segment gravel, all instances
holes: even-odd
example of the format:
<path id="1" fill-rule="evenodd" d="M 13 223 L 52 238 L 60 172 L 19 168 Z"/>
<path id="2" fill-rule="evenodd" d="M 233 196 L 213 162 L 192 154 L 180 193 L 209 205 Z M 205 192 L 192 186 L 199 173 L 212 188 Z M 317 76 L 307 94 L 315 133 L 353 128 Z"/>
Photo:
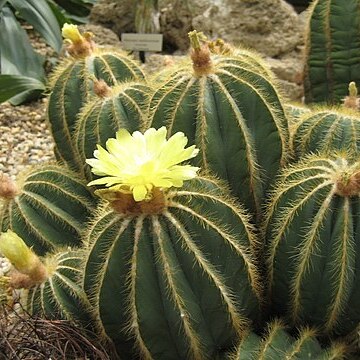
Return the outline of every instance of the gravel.
<path id="1" fill-rule="evenodd" d="M 0 173 L 4 173 L 15 179 L 19 172 L 31 165 L 54 160 L 53 149 L 53 142 L 45 121 L 46 103 L 46 98 L 39 101 L 24 105 L 14 107 L 7 103 L 0 104 Z"/>

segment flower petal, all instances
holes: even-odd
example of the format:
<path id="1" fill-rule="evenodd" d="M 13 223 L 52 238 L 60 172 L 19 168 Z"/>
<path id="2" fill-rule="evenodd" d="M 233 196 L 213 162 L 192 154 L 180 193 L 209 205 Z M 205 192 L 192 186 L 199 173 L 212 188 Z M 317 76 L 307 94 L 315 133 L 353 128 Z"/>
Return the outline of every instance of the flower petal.
<path id="1" fill-rule="evenodd" d="M 141 201 L 145 199 L 148 191 L 145 185 L 137 185 L 132 188 L 133 193 L 133 196 L 135 201 Z"/>

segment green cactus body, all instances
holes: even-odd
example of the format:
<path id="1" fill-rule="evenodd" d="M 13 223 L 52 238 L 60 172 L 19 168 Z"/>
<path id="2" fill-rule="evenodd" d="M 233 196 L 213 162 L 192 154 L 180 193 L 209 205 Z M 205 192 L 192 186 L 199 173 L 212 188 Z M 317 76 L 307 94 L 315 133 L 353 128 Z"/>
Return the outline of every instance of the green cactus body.
<path id="1" fill-rule="evenodd" d="M 302 105 L 303 104 L 291 103 L 287 103 L 289 104 L 285 104 L 284 109 L 285 107 L 286 116 L 288 120 L 290 130 L 290 134 L 292 129 L 295 125 L 296 125 L 300 118 L 306 113 L 310 113 L 311 110 L 307 107 Z"/>
<path id="2" fill-rule="evenodd" d="M 360 164 L 351 162 L 340 156 L 336 157 L 313 155 L 306 158 L 300 163 L 286 170 L 274 190 L 272 202 L 268 206 L 266 220 L 266 239 L 268 247 L 268 269 L 271 299 L 273 311 L 280 315 L 286 315 L 291 323 L 296 325 L 305 323 L 319 327 L 326 334 L 345 334 L 356 328 L 360 320 L 360 274 L 360 244 L 359 237 L 360 221 L 359 214 L 360 204 L 359 200 L 360 188 L 359 174 Z"/>
<path id="3" fill-rule="evenodd" d="M 117 50 L 95 49 L 90 55 L 83 57 L 66 59 L 58 68 L 53 76 L 50 86 L 51 92 L 49 97 L 48 110 L 48 120 L 51 132 L 55 142 L 56 151 L 61 160 L 71 168 L 77 170 L 82 169 L 83 165 L 77 153 L 73 138 L 76 127 L 76 122 L 79 113 L 84 104 L 91 99 L 94 94 L 93 83 L 94 77 L 103 80 L 110 86 L 114 86 L 120 82 L 140 80 L 144 80 L 144 75 L 138 64 L 134 61 L 126 54 Z"/>
<path id="4" fill-rule="evenodd" d="M 131 132 L 143 128 L 145 121 L 145 115 L 148 105 L 148 100 L 150 93 L 150 88 L 143 83 L 127 82 L 116 86 L 109 90 L 109 94 L 104 97 L 99 97 L 88 103 L 80 114 L 74 139 L 81 161 L 85 165 L 85 160 L 92 157 L 97 144 L 104 146 L 108 138 L 114 137 L 117 130 L 124 128 Z M 86 178 L 92 179 L 90 172 L 85 170 Z"/>
<path id="5" fill-rule="evenodd" d="M 48 319 L 66 319 L 75 323 L 89 330 L 93 330 L 92 327 L 94 322 L 90 303 L 84 291 L 79 284 L 83 272 L 81 266 L 83 261 L 84 253 L 78 250 L 74 251 L 60 251 L 55 255 L 48 255 L 44 262 L 44 264 L 48 271 L 48 276 L 44 282 L 36 285 L 29 290 L 27 296 L 27 310 L 33 315 L 45 316 Z"/>
<path id="6" fill-rule="evenodd" d="M 247 50 L 242 57 L 239 49 L 232 55 L 210 55 L 204 47 L 193 51 L 193 63 L 190 61 L 169 72 L 168 77 L 155 93 L 151 102 L 152 127 L 158 128 L 163 125 L 167 126 L 170 134 L 183 131 L 189 139 L 189 143 L 196 144 L 201 153 L 195 160 L 204 170 L 213 172 L 220 178 L 227 181 L 234 195 L 238 197 L 247 208 L 254 212 L 258 211 L 266 187 L 275 176 L 281 164 L 285 163 L 287 155 L 288 127 L 279 95 L 273 85 L 268 73 L 256 57 L 252 58 Z M 201 64 L 197 65 L 199 58 L 203 62 L 207 61 L 205 65 Z"/>
<path id="7" fill-rule="evenodd" d="M 260 292 L 257 274 L 249 248 L 254 245 L 254 235 L 248 217 L 227 198 L 222 196 L 225 192 L 212 180 L 200 178 L 186 182 L 183 188 L 168 193 L 165 200 L 166 206 L 155 214 L 123 215 L 108 207 L 99 212 L 88 233 L 89 253 L 84 266 L 85 270 L 84 288 L 98 313 L 104 333 L 112 339 L 119 353 L 125 358 L 158 359 L 198 359 L 213 358 L 217 352 L 232 346 L 237 335 L 247 326 L 248 320 L 258 321 Z"/>
<path id="8" fill-rule="evenodd" d="M 332 151 L 337 151 L 344 150 L 351 154 L 358 154 L 360 149 L 360 117 L 356 111 L 349 109 L 333 108 L 335 109 L 320 108 L 303 115 L 294 127 L 292 137 L 292 149 L 297 158 L 301 158 L 310 152 L 315 152 L 328 153 Z"/>
<path id="9" fill-rule="evenodd" d="M 28 246 L 32 247 L 37 254 L 42 255 L 50 251 L 68 246 L 73 247 L 78 247 L 82 245 L 81 236 L 84 224 L 91 215 L 96 204 L 96 201 L 87 187 L 73 172 L 55 165 L 45 165 L 21 175 L 18 184 L 19 189 L 17 195 L 11 198 L 1 200 L 3 211 L 2 230 L 5 231 L 9 228 L 18 234 Z"/>
<path id="10" fill-rule="evenodd" d="M 311 5 L 307 39 L 306 42 L 306 56 L 305 77 L 304 81 L 305 89 L 305 98 L 306 102 L 326 102 L 332 104 L 339 103 L 347 94 L 347 86 L 351 81 L 360 82 L 360 46 L 359 42 L 360 30 L 360 5 L 359 0 L 349 0 L 345 2 L 342 0 L 317 0 Z"/>
<path id="11" fill-rule="evenodd" d="M 327 348 L 322 348 L 316 338 L 316 332 L 308 328 L 301 329 L 295 338 L 288 334 L 284 325 L 279 321 L 274 321 L 269 324 L 267 334 L 262 338 L 251 331 L 243 337 L 237 349 L 236 353 L 230 355 L 228 360 L 264 360 L 287 359 L 294 359 L 303 360 L 307 359 L 326 360 L 340 360 L 345 358 L 346 350 L 346 346 L 340 343 L 335 343 Z"/>

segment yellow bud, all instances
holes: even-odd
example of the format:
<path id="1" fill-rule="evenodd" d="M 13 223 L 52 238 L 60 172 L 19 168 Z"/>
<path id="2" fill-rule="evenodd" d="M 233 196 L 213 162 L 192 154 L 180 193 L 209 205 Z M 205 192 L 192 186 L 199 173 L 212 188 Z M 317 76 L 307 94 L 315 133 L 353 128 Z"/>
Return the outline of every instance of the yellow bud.
<path id="1" fill-rule="evenodd" d="M 355 97 L 356 97 L 358 92 L 357 89 L 355 82 L 350 82 L 349 87 L 349 95 Z"/>
<path id="2" fill-rule="evenodd" d="M 73 43 L 81 42 L 83 40 L 83 36 L 80 33 L 77 26 L 72 24 L 65 23 L 63 26 L 62 31 L 62 35 L 65 39 L 69 40 Z"/>
<path id="3" fill-rule="evenodd" d="M 39 259 L 37 256 L 25 243 L 17 234 L 10 230 L 0 235 L 0 251 L 12 264 L 19 272 L 26 274 L 32 273 L 35 267 L 39 263 Z"/>

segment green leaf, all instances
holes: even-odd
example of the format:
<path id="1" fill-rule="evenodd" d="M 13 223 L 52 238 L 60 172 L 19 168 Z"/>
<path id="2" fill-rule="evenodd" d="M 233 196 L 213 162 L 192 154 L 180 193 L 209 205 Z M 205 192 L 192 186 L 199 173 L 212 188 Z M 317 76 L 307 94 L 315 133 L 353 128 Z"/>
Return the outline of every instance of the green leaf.
<path id="1" fill-rule="evenodd" d="M 0 103 L 8 100 L 20 94 L 27 93 L 27 97 L 30 96 L 30 92 L 41 92 L 45 90 L 45 84 L 38 80 L 33 78 L 16 75 L 0 75 Z"/>
<path id="2" fill-rule="evenodd" d="M 69 23 L 71 22 L 69 18 L 66 16 L 65 11 L 61 11 L 63 10 L 52 0 L 47 0 L 48 4 L 52 10 L 57 20 L 60 27 L 62 28 L 62 27 L 65 23 Z"/>
<path id="3" fill-rule="evenodd" d="M 0 10 L 1 10 L 7 1 L 8 0 L 0 0 Z"/>
<path id="4" fill-rule="evenodd" d="M 69 14 L 82 17 L 89 15 L 91 7 L 91 6 L 94 2 L 95 1 L 74 0 L 54 0 L 57 4 L 67 11 Z"/>
<path id="5" fill-rule="evenodd" d="M 8 0 L 10 4 L 14 7 L 25 20 L 32 25 L 52 48 L 59 52 L 62 46 L 62 38 L 60 28 L 57 20 L 52 10 L 45 0 Z"/>
<path id="6" fill-rule="evenodd" d="M 43 57 L 36 53 L 32 48 L 26 33 L 19 24 L 12 12 L 6 5 L 0 11 L 1 22 L 0 23 L 0 68 L 2 74 L 19 75 L 37 79 L 44 82 L 45 74 L 43 67 Z"/>

